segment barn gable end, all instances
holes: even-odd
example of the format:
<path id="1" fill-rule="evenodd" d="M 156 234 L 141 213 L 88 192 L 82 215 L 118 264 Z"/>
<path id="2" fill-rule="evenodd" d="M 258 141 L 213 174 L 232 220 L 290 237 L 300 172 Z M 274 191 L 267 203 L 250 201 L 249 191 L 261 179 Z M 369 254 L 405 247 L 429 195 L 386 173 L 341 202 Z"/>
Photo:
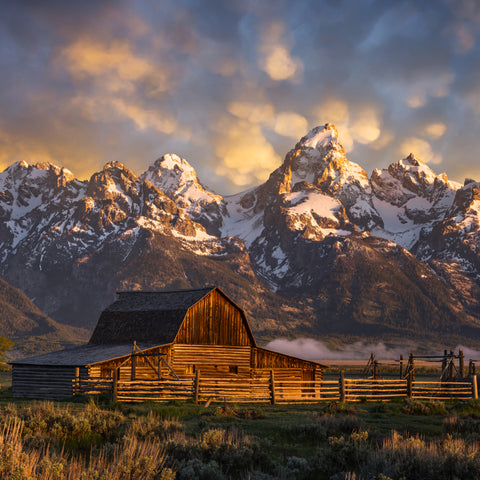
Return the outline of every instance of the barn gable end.
<path id="1" fill-rule="evenodd" d="M 183 323 L 182 323 L 174 341 L 175 344 L 208 345 L 255 346 L 255 341 L 244 312 L 218 288 L 215 288 L 187 310 Z"/>
<path id="2" fill-rule="evenodd" d="M 201 289 L 177 291 L 167 291 L 163 292 L 151 291 L 118 292 L 118 299 L 105 310 L 101 315 L 89 343 L 94 344 L 120 344 L 136 342 L 147 342 L 158 345 L 172 343 L 190 307 L 195 304 L 216 287 L 210 287 Z"/>

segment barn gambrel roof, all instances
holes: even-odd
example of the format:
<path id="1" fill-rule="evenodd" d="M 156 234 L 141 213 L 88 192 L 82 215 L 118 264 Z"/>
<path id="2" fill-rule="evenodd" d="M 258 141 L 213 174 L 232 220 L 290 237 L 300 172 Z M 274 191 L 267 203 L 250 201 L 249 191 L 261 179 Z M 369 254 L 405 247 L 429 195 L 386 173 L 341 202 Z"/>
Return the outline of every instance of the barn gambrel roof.
<path id="1" fill-rule="evenodd" d="M 253 346 L 256 344 L 244 311 L 217 287 L 213 286 L 199 289 L 164 291 L 133 291 L 117 292 L 119 298 L 102 312 L 89 344 L 121 344 L 135 341 L 153 343 L 160 345 L 173 343 L 188 310 L 207 295 L 214 291 L 218 292 L 236 307 L 241 313 Z"/>

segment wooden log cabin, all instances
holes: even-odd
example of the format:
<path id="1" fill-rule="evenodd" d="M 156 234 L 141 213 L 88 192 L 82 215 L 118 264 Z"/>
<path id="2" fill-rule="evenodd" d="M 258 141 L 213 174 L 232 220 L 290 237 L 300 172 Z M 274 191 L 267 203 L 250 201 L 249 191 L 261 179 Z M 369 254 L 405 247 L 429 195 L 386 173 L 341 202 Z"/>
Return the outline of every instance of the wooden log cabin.
<path id="1" fill-rule="evenodd" d="M 273 373 L 276 379 L 309 381 L 322 379 L 325 366 L 318 363 L 275 352 L 257 346 L 244 311 L 237 305 L 217 286 L 202 289 L 167 291 L 138 291 L 118 292 L 118 299 L 102 313 L 88 344 L 59 351 L 23 359 L 12 362 L 12 381 L 13 397 L 64 398 L 72 395 L 72 383 L 77 373 L 82 377 L 113 377 L 115 372 L 120 381 L 125 380 L 155 379 L 170 378 L 180 380 L 192 379 L 200 374 L 202 378 L 247 379 L 265 378 Z"/>

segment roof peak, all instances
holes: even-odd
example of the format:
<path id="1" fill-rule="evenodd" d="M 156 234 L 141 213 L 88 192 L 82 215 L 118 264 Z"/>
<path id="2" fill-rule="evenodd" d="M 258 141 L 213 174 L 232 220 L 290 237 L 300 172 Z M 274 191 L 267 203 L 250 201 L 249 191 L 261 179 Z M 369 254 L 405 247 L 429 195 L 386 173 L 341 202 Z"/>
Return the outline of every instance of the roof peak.
<path id="1" fill-rule="evenodd" d="M 158 294 L 159 293 L 167 293 L 186 292 L 190 292 L 206 290 L 212 290 L 216 288 L 218 288 L 218 286 L 208 286 L 206 287 L 197 288 L 189 289 L 184 289 L 162 290 L 132 290 L 116 291 L 117 294 L 146 293 Z"/>

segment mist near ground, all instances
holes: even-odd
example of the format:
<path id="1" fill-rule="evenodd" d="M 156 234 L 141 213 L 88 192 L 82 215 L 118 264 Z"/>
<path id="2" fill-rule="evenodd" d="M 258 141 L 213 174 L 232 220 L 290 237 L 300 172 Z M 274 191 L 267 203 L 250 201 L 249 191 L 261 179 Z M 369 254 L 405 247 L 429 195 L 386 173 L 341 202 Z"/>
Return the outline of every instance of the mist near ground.
<path id="1" fill-rule="evenodd" d="M 373 352 L 378 360 L 398 360 L 401 354 L 406 360 L 411 352 L 415 353 L 416 345 L 388 347 L 384 342 L 375 343 L 358 341 L 350 344 L 345 344 L 337 348 L 331 348 L 325 343 L 321 341 L 309 338 L 300 338 L 292 340 L 281 338 L 272 341 L 267 344 L 265 348 L 307 360 L 317 361 L 334 360 L 363 360 L 367 361 Z M 454 348 L 454 352 L 458 354 L 459 349 L 463 350 L 466 362 L 471 359 L 480 361 L 480 352 L 462 345 L 458 345 Z M 443 355 L 443 349 L 439 348 L 431 352 L 431 355 Z"/>

